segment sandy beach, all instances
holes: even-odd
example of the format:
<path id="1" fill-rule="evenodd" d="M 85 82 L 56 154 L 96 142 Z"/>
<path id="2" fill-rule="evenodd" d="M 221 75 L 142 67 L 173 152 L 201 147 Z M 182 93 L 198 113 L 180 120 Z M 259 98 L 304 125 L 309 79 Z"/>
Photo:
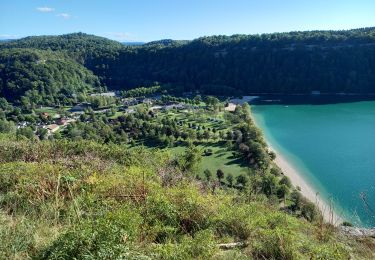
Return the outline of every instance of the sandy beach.
<path id="1" fill-rule="evenodd" d="M 281 169 L 285 175 L 289 177 L 292 183 L 296 187 L 300 187 L 302 195 L 312 202 L 316 204 L 322 213 L 323 217 L 325 221 L 337 225 L 342 222 L 342 218 L 337 214 L 334 209 L 332 210 L 328 203 L 322 199 L 319 195 L 308 183 L 302 176 L 294 166 L 290 163 L 288 161 L 282 154 L 269 145 L 268 145 L 270 149 L 276 153 L 276 157 L 275 162 Z"/>

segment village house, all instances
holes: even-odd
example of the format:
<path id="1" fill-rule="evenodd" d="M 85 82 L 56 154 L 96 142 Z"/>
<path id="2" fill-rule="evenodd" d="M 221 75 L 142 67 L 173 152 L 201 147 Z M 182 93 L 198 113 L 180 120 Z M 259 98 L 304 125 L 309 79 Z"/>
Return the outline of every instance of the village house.
<path id="1" fill-rule="evenodd" d="M 144 98 L 146 99 L 143 99 L 142 103 L 149 105 L 152 105 L 153 103 L 152 99 L 148 98 Z"/>
<path id="2" fill-rule="evenodd" d="M 234 112 L 236 108 L 236 104 L 232 103 L 228 103 L 228 105 L 227 103 L 224 109 L 226 111 L 230 112 Z"/>
<path id="3" fill-rule="evenodd" d="M 133 98 L 127 98 L 123 99 L 123 105 L 126 107 L 136 105 L 139 103 L 137 99 Z"/>
<path id="4" fill-rule="evenodd" d="M 76 121 L 76 119 L 60 118 L 56 120 L 56 124 L 60 126 L 66 126 L 71 123 Z"/>
<path id="5" fill-rule="evenodd" d="M 56 124 L 59 125 L 65 126 L 67 124 L 68 120 L 63 118 L 60 118 L 56 120 Z"/>
<path id="6" fill-rule="evenodd" d="M 46 127 L 49 132 L 52 133 L 56 132 L 60 127 L 60 126 L 56 124 L 52 124 L 50 125 L 49 125 Z"/>
<path id="7" fill-rule="evenodd" d="M 131 108 L 127 108 L 129 109 L 125 109 L 125 113 L 131 114 L 136 112 L 135 111 L 135 110 Z"/>
<path id="8" fill-rule="evenodd" d="M 106 92 L 102 93 L 94 93 L 89 96 L 93 96 L 91 97 L 99 96 L 110 97 L 114 97 L 116 96 L 116 92 Z"/>
<path id="9" fill-rule="evenodd" d="M 23 122 L 19 122 L 17 125 L 17 129 L 23 128 L 27 126 L 28 124 L 28 122 L 24 121 Z"/>

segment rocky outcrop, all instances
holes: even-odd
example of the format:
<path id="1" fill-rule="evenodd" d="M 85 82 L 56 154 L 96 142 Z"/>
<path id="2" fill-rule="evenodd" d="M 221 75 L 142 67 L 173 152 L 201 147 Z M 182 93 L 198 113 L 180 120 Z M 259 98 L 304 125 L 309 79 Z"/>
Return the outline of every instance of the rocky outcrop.
<path id="1" fill-rule="evenodd" d="M 339 228 L 341 232 L 347 235 L 357 237 L 370 237 L 375 238 L 375 228 L 363 228 L 344 226 L 340 226 Z"/>

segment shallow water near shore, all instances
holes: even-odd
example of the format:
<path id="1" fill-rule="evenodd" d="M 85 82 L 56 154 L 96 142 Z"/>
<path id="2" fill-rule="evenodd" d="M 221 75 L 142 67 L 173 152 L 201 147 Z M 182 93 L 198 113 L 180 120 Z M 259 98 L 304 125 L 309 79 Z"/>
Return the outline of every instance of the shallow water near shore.
<path id="1" fill-rule="evenodd" d="M 267 98 L 265 102 L 261 102 L 252 106 L 253 115 L 257 125 L 262 129 L 268 142 L 290 162 L 310 185 L 317 191 L 324 200 L 328 202 L 332 200 L 337 212 L 345 219 L 358 226 L 375 227 L 375 101 L 337 102 L 312 103 L 300 101 L 296 102 L 281 102 L 282 98 L 272 99 Z"/>

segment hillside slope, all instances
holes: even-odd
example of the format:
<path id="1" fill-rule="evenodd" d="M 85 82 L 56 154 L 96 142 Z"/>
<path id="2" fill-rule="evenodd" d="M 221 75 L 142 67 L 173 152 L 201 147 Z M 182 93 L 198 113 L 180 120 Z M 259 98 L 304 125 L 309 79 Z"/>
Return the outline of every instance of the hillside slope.
<path id="1" fill-rule="evenodd" d="M 178 168 L 170 154 L 156 150 L 150 151 L 141 148 L 130 151 L 115 145 L 101 145 L 91 142 L 44 141 L 39 142 L 4 140 L 0 141 L 0 241 L 0 258 L 9 259 L 185 259 L 344 259 L 351 257 L 369 259 L 373 256 L 369 245 L 341 235 L 331 226 L 313 224 L 280 211 L 262 195 L 219 189 L 213 191 Z M 239 242 L 237 248 L 230 248 L 232 242 Z"/>
<path id="2" fill-rule="evenodd" d="M 254 93 L 309 93 L 313 90 L 332 93 L 341 92 L 364 93 L 375 93 L 375 39 L 374 28 L 360 30 L 344 31 L 337 31 L 296 32 L 277 34 L 253 35 L 217 36 L 200 38 L 185 44 L 149 47 L 144 47 L 136 52 L 122 51 L 120 56 L 111 67 L 112 73 L 111 81 L 112 87 L 143 84 L 154 81 L 169 82 L 185 86 L 186 90 L 193 88 L 200 89 L 214 94 L 219 93 L 224 86 L 230 87 L 226 93 L 232 93 L 236 90 L 241 90 L 243 94 Z"/>
<path id="3" fill-rule="evenodd" d="M 73 86 L 75 92 L 82 92 L 77 85 L 87 84 L 97 88 L 99 78 L 100 84 L 110 89 L 122 90 L 135 87 L 152 85 L 155 81 L 179 87 L 183 91 L 199 90 L 206 94 L 226 95 L 260 93 L 272 93 L 297 94 L 318 91 L 325 93 L 346 93 L 375 94 L 375 27 L 344 31 L 319 31 L 280 33 L 256 35 L 243 35 L 203 37 L 192 41 L 161 40 L 138 46 L 125 46 L 121 43 L 92 35 L 77 33 L 58 36 L 35 36 L 9 42 L 0 43 L 2 76 L 2 95 L 11 100 L 17 100 L 29 90 L 47 88 L 52 84 Z M 8 63 L 17 59 L 22 62 L 21 50 L 25 50 L 24 55 L 56 55 L 65 63 L 43 64 L 28 63 L 26 72 L 20 72 L 20 62 L 16 65 Z M 52 82 L 45 77 L 37 77 L 39 81 L 33 76 L 42 74 L 53 78 Z M 48 96 L 53 92 L 55 97 L 56 91 L 40 91 Z M 19 72 L 21 76 L 18 82 L 12 82 Z M 50 71 L 41 72 L 41 67 L 46 68 L 51 65 Z M 67 82 L 68 78 L 74 78 L 75 83 Z M 68 67 L 75 71 L 66 72 Z M 30 81 L 34 83 L 34 87 L 30 87 Z M 89 70 L 97 77 L 91 76 Z"/>
<path id="4" fill-rule="evenodd" d="M 19 101 L 23 97 L 26 103 L 50 103 L 63 102 L 64 99 L 71 98 L 73 94 L 84 93 L 95 88 L 99 88 L 100 83 L 97 77 L 90 71 L 83 66 L 67 56 L 57 52 L 25 48 L 21 49 L 14 48 L 10 49 L 4 49 L 0 50 L 0 95 L 11 101 Z"/>
<path id="5" fill-rule="evenodd" d="M 27 48 L 50 49 L 56 51 L 63 51 L 94 72 L 106 86 L 112 89 L 123 89 L 150 84 L 155 81 L 183 86 L 186 90 L 197 89 L 213 94 L 224 94 L 236 92 L 249 93 L 309 93 L 313 90 L 332 93 L 342 92 L 353 93 L 375 93 L 375 33 L 375 27 L 343 31 L 317 31 L 248 35 L 218 36 L 204 37 L 191 41 L 181 41 L 165 40 L 153 42 L 139 46 L 124 46 L 120 43 L 100 37 L 80 33 L 58 36 L 47 36 L 29 37 L 7 43 L 0 44 L 0 48 Z"/>

